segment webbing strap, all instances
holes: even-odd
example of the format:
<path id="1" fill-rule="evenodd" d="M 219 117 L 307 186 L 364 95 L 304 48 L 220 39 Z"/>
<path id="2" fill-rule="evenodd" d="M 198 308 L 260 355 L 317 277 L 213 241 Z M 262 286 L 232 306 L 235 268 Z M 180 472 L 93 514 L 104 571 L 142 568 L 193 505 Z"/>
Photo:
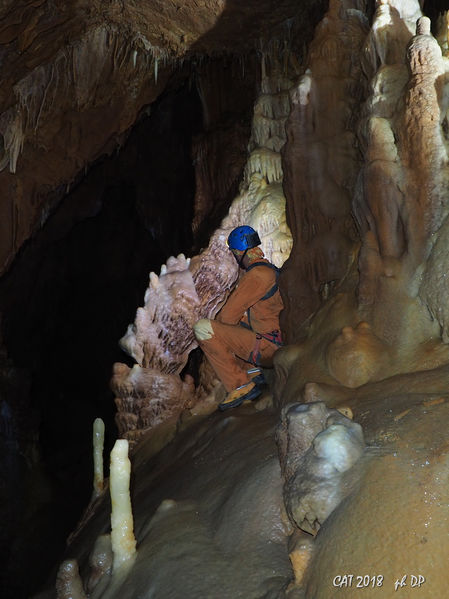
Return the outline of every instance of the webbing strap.
<path id="1" fill-rule="evenodd" d="M 256 338 L 255 345 L 249 357 L 249 362 L 255 365 L 259 365 L 260 357 L 261 357 L 260 352 L 260 347 L 262 336 L 258 334 L 257 333 Z"/>
<path id="2" fill-rule="evenodd" d="M 265 300 L 273 296 L 278 289 L 278 281 L 280 269 L 274 265 L 270 263 L 262 262 L 253 262 L 246 270 L 247 272 L 253 268 L 257 266 L 264 266 L 276 271 L 276 282 L 270 290 L 262 297 L 261 297 L 259 301 Z"/>
<path id="3" fill-rule="evenodd" d="M 283 346 L 282 338 L 280 330 L 275 330 L 269 333 L 262 334 L 257 332 L 252 329 L 250 325 L 244 322 L 240 322 L 239 325 L 243 327 L 256 333 L 257 336 L 263 338 L 276 345 L 280 347 Z"/>
<path id="4" fill-rule="evenodd" d="M 253 268 L 257 266 L 264 266 L 270 268 L 276 272 L 276 281 L 274 285 L 270 288 L 266 294 L 257 301 L 262 301 L 268 299 L 274 295 L 278 289 L 278 281 L 280 269 L 274 265 L 270 263 L 264 262 L 253 262 L 246 270 L 247 272 Z M 251 308 L 247 308 L 247 316 L 250 330 L 252 329 L 250 312 Z"/>

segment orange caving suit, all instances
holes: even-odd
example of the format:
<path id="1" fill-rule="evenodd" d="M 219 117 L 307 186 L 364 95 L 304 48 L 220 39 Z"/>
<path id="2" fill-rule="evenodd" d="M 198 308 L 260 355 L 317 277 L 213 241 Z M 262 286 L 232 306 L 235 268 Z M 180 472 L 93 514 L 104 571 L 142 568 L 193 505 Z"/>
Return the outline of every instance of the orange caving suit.
<path id="1" fill-rule="evenodd" d="M 242 277 L 215 320 L 201 321 L 211 327 L 210 338 L 198 340 L 199 344 L 228 392 L 249 382 L 250 378 L 247 373 L 249 363 L 268 367 L 272 365 L 272 358 L 280 343 L 279 313 L 284 308 L 279 289 L 266 299 L 261 299 L 273 289 L 277 281 L 277 272 L 273 268 L 259 265 L 250 268 L 253 263 L 271 264 L 265 258 L 257 258 L 250 263 L 247 271 Z M 278 334 L 272 341 L 260 335 L 270 336 L 271 332 Z M 251 328 L 248 328 L 248 308 Z"/>

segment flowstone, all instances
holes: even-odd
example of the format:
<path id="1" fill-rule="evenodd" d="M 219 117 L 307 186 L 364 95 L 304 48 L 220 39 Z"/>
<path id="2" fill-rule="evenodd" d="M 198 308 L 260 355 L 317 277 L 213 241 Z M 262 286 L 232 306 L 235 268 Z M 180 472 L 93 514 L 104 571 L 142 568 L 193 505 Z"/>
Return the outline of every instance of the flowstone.
<path id="1" fill-rule="evenodd" d="M 296 526 L 308 533 L 315 534 L 333 511 L 350 491 L 351 487 L 347 481 L 343 481 L 343 475 L 353 467 L 363 453 L 365 445 L 361 426 L 347 418 L 336 410 L 329 410 L 324 403 L 287 405 L 282 411 L 281 422 L 277 434 L 280 457 L 284 479 L 284 499 L 288 515 Z"/>
<path id="2" fill-rule="evenodd" d="M 285 514 L 282 497 L 282 478 L 274 437 L 275 419 L 267 412 L 256 412 L 250 404 L 229 417 L 217 412 L 206 418 L 197 419 L 160 452 L 153 455 L 151 434 L 144 437 L 131 459 L 133 479 L 131 495 L 137 551 L 128 571 L 123 575 L 111 573 L 111 559 L 109 532 L 111 524 L 109 493 L 103 493 L 88 524 L 73 535 L 64 555 L 81 575 L 70 576 L 70 589 L 89 589 L 90 599 L 123 599 L 161 597 L 176 599 L 193 599 L 199 597 L 213 597 L 229 599 L 240 596 L 250 599 L 282 596 L 293 577 L 289 556 L 288 540 L 293 528 Z M 55 598 L 54 591 L 47 591 L 39 599 Z M 67 599 L 68 595 L 59 594 L 57 599 Z M 216 485 L 217 472 L 221 483 Z M 84 597 L 73 593 L 74 599 Z"/>

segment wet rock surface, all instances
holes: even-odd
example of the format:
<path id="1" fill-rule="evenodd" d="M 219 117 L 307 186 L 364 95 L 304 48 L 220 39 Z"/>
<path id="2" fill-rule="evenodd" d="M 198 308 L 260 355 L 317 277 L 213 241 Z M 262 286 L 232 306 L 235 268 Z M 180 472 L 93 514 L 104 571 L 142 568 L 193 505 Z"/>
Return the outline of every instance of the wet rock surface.
<path id="1" fill-rule="evenodd" d="M 104 597 L 166 597 L 177 598 L 245 596 L 249 598 L 281 596 L 293 576 L 288 555 L 287 541 L 291 528 L 283 508 L 282 480 L 274 435 L 275 419 L 272 413 L 256 412 L 250 404 L 229 415 L 216 413 L 192 425 L 155 456 L 151 457 L 151 434 L 137 446 L 132 462 L 131 500 L 133 505 L 137 551 L 137 557 L 125 580 L 118 584 L 113 576 L 108 583 L 99 583 Z M 91 514 L 87 526 L 74 537 L 66 552 L 67 559 L 77 559 L 83 582 L 92 581 L 89 557 L 98 536 L 110 532 L 110 502 L 107 492 Z M 100 596 L 98 588 L 92 591 L 91 597 Z"/>
<path id="2" fill-rule="evenodd" d="M 285 483 L 284 488 L 284 500 L 287 512 L 293 523 L 302 530 L 314 535 L 329 516 L 349 492 L 352 486 L 346 482 L 350 479 L 343 475 L 349 471 L 361 457 L 365 448 L 362 427 L 336 410 L 328 410 L 323 402 L 304 404 L 295 404 L 284 407 L 281 416 L 281 423 L 277 431 L 277 435 Z M 356 475 L 352 472 L 352 477 L 356 479 Z"/>
<path id="3" fill-rule="evenodd" d="M 400 593 L 408 597 L 414 592 L 425 598 L 444 596 L 446 592 L 446 574 L 441 552 L 447 541 L 448 507 L 449 496 L 446 483 L 449 472 L 449 456 L 446 431 L 449 418 L 448 395 L 413 393 L 413 384 L 407 393 L 389 395 L 382 400 L 377 393 L 358 402 L 355 416 L 363 425 L 368 446 L 363 461 L 363 475 L 358 491 L 341 504 L 325 523 L 315 541 L 315 554 L 304 585 L 305 597 L 354 597 L 362 593 L 368 597 L 395 597 Z M 353 573 L 354 579 L 351 585 L 335 586 L 335 577 Z M 405 582 L 403 588 L 394 589 L 397 580 Z M 425 582 L 418 586 L 419 576 L 424 577 Z"/>

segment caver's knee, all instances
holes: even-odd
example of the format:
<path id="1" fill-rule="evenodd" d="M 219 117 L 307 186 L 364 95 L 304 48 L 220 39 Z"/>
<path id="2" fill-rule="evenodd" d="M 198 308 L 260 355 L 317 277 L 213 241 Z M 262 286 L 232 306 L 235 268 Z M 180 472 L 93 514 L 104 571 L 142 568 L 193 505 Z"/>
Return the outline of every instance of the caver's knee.
<path id="1" fill-rule="evenodd" d="M 207 340 L 212 338 L 214 334 L 213 328 L 212 327 L 212 323 L 210 319 L 199 319 L 193 327 L 193 330 L 196 338 L 199 342 Z"/>

